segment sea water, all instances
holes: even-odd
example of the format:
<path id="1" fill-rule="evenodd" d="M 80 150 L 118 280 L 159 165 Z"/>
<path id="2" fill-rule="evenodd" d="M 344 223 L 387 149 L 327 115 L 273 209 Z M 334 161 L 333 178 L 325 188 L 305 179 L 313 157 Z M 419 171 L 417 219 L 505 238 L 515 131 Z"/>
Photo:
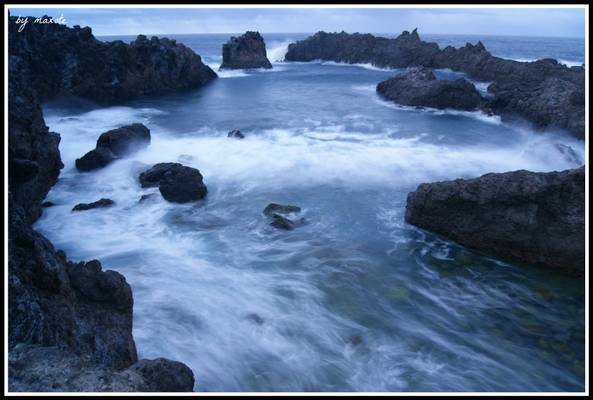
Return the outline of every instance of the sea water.
<path id="1" fill-rule="evenodd" d="M 123 273 L 134 291 L 134 334 L 140 358 L 164 357 L 184 362 L 194 370 L 197 391 L 584 391 L 585 357 L 585 296 L 583 280 L 504 261 L 470 250 L 404 222 L 406 195 L 421 183 L 515 170 L 550 171 L 578 167 L 584 160 L 584 143 L 556 130 L 535 132 L 526 124 L 508 124 L 480 113 L 403 107 L 381 100 L 374 91 L 377 83 L 402 71 L 325 62 L 281 63 L 289 43 L 307 34 L 264 35 L 274 69 L 219 72 L 220 78 L 200 89 L 142 98 L 106 107 L 82 101 L 55 101 L 44 105 L 44 117 L 51 130 L 61 133 L 60 149 L 65 168 L 46 199 L 57 205 L 46 209 L 35 227 L 74 260 L 99 259 L 105 268 Z M 497 56 L 528 59 L 551 57 L 579 64 L 585 58 L 583 41 L 527 38 L 436 36 L 426 37 L 442 45 L 481 41 Z M 178 162 L 200 169 L 209 192 L 205 200 L 187 205 L 166 202 L 155 188 L 141 189 L 137 175 L 157 162 Z M 101 132 L 135 122 L 142 122 L 151 130 L 152 142 L 146 149 L 94 172 L 78 173 L 73 161 L 93 148 Z M 216 71 L 221 61 L 221 47 L 230 35 L 171 35 L 200 54 Z M 292 231 L 276 231 L 261 211 L 271 202 L 298 205 L 306 223 Z M 115 207 L 75 213 L 70 211 L 76 203 L 94 201 L 104 197 L 114 199 Z M 566 159 L 557 145 L 571 146 L 581 160 Z M 241 129 L 245 140 L 226 138 L 231 129 Z M 436 71 L 441 80 L 459 76 L 451 71 Z M 140 196 L 156 192 L 151 200 L 139 203 Z M 485 94 L 487 82 L 477 83 Z"/>

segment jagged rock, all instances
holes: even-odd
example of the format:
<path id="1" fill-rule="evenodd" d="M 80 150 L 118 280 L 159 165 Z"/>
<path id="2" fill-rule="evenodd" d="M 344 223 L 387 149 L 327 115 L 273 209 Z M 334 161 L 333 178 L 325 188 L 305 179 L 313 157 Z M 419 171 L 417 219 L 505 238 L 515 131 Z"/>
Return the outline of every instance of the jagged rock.
<path id="1" fill-rule="evenodd" d="M 96 146 L 98 148 L 108 148 L 115 156 L 119 157 L 124 156 L 145 147 L 149 145 L 151 140 L 150 130 L 142 124 L 138 123 L 136 123 L 125 126 L 102 133 L 98 138 Z"/>
<path id="2" fill-rule="evenodd" d="M 238 37 L 231 37 L 228 42 L 223 45 L 222 54 L 223 60 L 220 69 L 243 69 L 264 68 L 269 69 L 273 67 L 268 59 L 264 40 L 258 32 L 249 31 Z"/>
<path id="3" fill-rule="evenodd" d="M 458 49 L 448 46 L 441 50 L 436 43 L 423 42 L 415 30 L 411 33 L 405 31 L 395 39 L 389 39 L 366 34 L 329 33 L 319 32 L 308 38 L 289 45 L 285 61 L 301 61 L 324 60 L 348 63 L 370 63 L 379 67 L 403 68 L 417 66 L 436 68 L 445 68 L 466 73 L 470 78 L 493 83 L 488 89 L 492 96 L 488 97 L 489 102 L 483 106 L 508 120 L 517 117 L 526 119 L 539 128 L 556 127 L 564 129 L 580 139 L 585 139 L 585 84 L 585 69 L 581 67 L 568 68 L 555 60 L 545 59 L 534 62 L 521 62 L 499 58 L 491 55 L 480 41 L 475 46 L 469 43 Z"/>
<path id="4" fill-rule="evenodd" d="M 464 245 L 500 257 L 558 270 L 570 274 L 583 275 L 585 267 L 585 167 L 560 172 L 538 173 L 523 170 L 505 173 L 490 173 L 474 179 L 459 179 L 452 181 L 421 184 L 416 190 L 408 195 L 405 218 L 407 222 L 447 237 Z"/>
<path id="5" fill-rule="evenodd" d="M 116 159 L 115 155 L 108 148 L 102 147 L 98 147 L 88 152 L 82 157 L 75 160 L 75 165 L 78 170 L 82 172 L 86 172 L 102 168 L 106 166 Z"/>
<path id="6" fill-rule="evenodd" d="M 244 139 L 245 137 L 243 133 L 239 130 L 232 130 L 228 132 L 227 137 L 231 138 Z"/>
<path id="7" fill-rule="evenodd" d="M 415 69 L 401 74 L 379 83 L 376 89 L 378 93 L 388 100 L 404 105 L 413 106 L 431 107 L 441 109 L 448 108 L 464 110 L 475 110 L 483 100 L 473 84 L 462 78 L 455 80 L 437 80 L 431 69 L 424 67 L 420 67 Z"/>
<path id="8" fill-rule="evenodd" d="M 8 26 L 10 40 L 9 47 L 10 61 L 19 69 L 19 73 L 31 87 L 35 89 L 41 101 L 60 95 L 70 95 L 82 97 L 102 103 L 106 103 L 152 93 L 161 93 L 174 90 L 200 87 L 217 77 L 216 73 L 203 63 L 200 57 L 187 47 L 170 39 L 153 37 L 149 39 L 143 35 L 139 35 L 136 40 L 128 44 L 120 40 L 105 42 L 95 39 L 90 28 L 75 26 L 71 28 L 58 24 L 28 24 L 22 32 L 17 31 L 16 17 L 11 17 Z"/>
<path id="9" fill-rule="evenodd" d="M 265 208 L 262 213 L 267 216 L 271 216 L 276 213 L 283 214 L 300 213 L 301 209 L 300 207 L 289 205 L 283 205 L 275 203 L 269 203 Z"/>
<path id="10" fill-rule="evenodd" d="M 140 360 L 128 368 L 121 370 L 114 370 L 92 361 L 86 354 L 78 356 L 54 347 L 44 347 L 37 345 L 30 345 L 18 344 L 10 354 L 8 366 L 9 370 L 9 391 L 14 392 L 189 392 L 193 390 L 194 380 L 192 371 L 184 364 L 165 359 L 147 360 Z"/>
<path id="11" fill-rule="evenodd" d="M 72 211 L 82 211 L 97 208 L 102 208 L 109 207 L 115 204 L 113 200 L 105 198 L 103 198 L 99 200 L 91 203 L 80 203 L 73 207 Z"/>
<path id="12" fill-rule="evenodd" d="M 199 170 L 177 163 L 159 163 L 139 175 L 139 180 L 142 187 L 151 187 L 158 186 L 161 194 L 167 201 L 181 203 L 199 200 L 206 196 L 207 192 L 207 188 L 203 182 L 203 178 Z"/>

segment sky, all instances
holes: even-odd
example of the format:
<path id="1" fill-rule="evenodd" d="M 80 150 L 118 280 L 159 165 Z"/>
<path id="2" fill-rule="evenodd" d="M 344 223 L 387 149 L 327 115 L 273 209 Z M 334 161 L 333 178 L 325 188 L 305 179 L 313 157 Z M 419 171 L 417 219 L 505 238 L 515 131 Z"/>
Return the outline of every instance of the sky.
<path id="1" fill-rule="evenodd" d="M 12 16 L 39 16 L 64 17 L 68 26 L 78 25 L 91 27 L 95 35 L 177 34 L 190 33 L 238 33 L 250 30 L 256 30 L 262 33 L 308 33 L 323 30 L 330 32 L 339 31 L 373 33 L 398 33 L 418 27 L 419 33 L 434 34 L 461 34 L 572 37 L 585 38 L 585 8 L 579 8 L 370 8 L 189 8 L 28 8 L 9 7 Z"/>

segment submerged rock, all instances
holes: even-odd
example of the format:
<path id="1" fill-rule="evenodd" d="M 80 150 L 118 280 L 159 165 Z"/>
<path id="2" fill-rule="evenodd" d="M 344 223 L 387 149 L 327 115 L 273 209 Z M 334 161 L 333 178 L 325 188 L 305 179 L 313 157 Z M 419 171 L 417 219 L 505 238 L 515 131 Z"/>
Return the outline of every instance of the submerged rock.
<path id="1" fill-rule="evenodd" d="M 139 175 L 139 181 L 143 187 L 151 187 L 158 186 L 161 194 L 167 201 L 181 203 L 189 202 L 199 200 L 205 197 L 207 193 L 207 187 L 203 182 L 203 178 L 199 170 L 177 163 L 159 163 Z"/>
<path id="2" fill-rule="evenodd" d="M 97 208 L 102 208 L 109 207 L 115 204 L 113 200 L 105 198 L 103 198 L 99 200 L 91 203 L 80 203 L 75 206 L 72 210 L 73 211 L 82 211 Z"/>
<path id="3" fill-rule="evenodd" d="M 239 130 L 230 130 L 232 131 L 228 132 L 227 137 L 231 138 L 244 139 L 245 137 L 243 133 Z"/>
<path id="4" fill-rule="evenodd" d="M 294 229 L 295 225 L 295 223 L 287 218 L 282 216 L 278 214 L 272 214 L 271 217 L 274 220 L 269 224 L 273 227 L 279 229 L 286 230 L 290 230 Z"/>
<path id="5" fill-rule="evenodd" d="M 150 194 L 145 194 L 140 197 L 139 202 L 142 203 L 150 200 L 155 198 L 156 196 L 156 194 L 154 193 L 148 193 Z"/>
<path id="6" fill-rule="evenodd" d="M 476 110 L 483 100 L 473 84 L 462 78 L 455 80 L 437 80 L 430 68 L 421 67 L 410 71 L 381 82 L 376 87 L 377 92 L 386 99 L 403 105 L 429 107 L 440 109 L 449 108 L 463 110 Z"/>
<path id="7" fill-rule="evenodd" d="M 223 60 L 220 69 L 243 69 L 264 68 L 269 69 L 273 67 L 268 59 L 264 40 L 258 32 L 249 31 L 238 37 L 231 37 L 228 42 L 223 45 L 222 54 Z"/>
<path id="8" fill-rule="evenodd" d="M 490 173 L 477 178 L 422 184 L 413 192 L 408 195 L 406 209 L 406 222 L 440 234 L 469 247 L 481 250 L 499 257 L 548 268 L 574 275 L 584 275 L 585 264 L 585 166 L 560 172 L 538 173 L 523 170 L 505 173 Z"/>
<path id="9" fill-rule="evenodd" d="M 283 214 L 300 213 L 301 209 L 300 207 L 289 205 L 284 205 L 273 203 L 269 203 L 265 208 L 262 213 L 267 216 L 271 216 L 276 213 Z"/>
<path id="10" fill-rule="evenodd" d="M 249 320 L 259 325 L 262 325 L 264 322 L 264 318 L 262 317 L 258 314 L 254 313 L 250 313 L 245 317 Z"/>

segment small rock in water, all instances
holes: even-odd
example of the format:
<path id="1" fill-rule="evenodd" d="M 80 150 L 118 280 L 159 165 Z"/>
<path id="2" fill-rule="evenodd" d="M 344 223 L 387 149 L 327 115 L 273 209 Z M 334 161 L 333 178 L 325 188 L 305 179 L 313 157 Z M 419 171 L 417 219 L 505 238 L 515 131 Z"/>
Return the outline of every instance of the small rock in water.
<path id="1" fill-rule="evenodd" d="M 115 204 L 113 200 L 105 198 L 103 198 L 99 200 L 91 203 L 80 203 L 75 206 L 72 210 L 73 211 L 82 211 L 96 208 L 100 208 L 109 207 Z"/>
<path id="2" fill-rule="evenodd" d="M 167 201 L 181 203 L 199 200 L 205 197 L 207 193 L 207 187 L 203 182 L 203 178 L 199 170 L 177 163 L 158 163 L 151 168 L 143 172 L 138 176 L 142 187 L 153 187 L 158 186 L 161 194 Z"/>
<path id="3" fill-rule="evenodd" d="M 117 158 L 108 148 L 100 147 L 87 152 L 84 156 L 80 158 L 75 160 L 75 166 L 79 171 L 86 172 L 105 167 L 114 160 Z"/>
<path id="4" fill-rule="evenodd" d="M 245 137 L 243 133 L 239 130 L 230 130 L 232 131 L 228 132 L 227 137 L 231 138 L 244 139 Z"/>
<path id="5" fill-rule="evenodd" d="M 249 320 L 259 325 L 262 325 L 264 322 L 264 318 L 259 315 L 255 313 L 251 313 L 246 316 L 246 318 Z"/>
<path id="6" fill-rule="evenodd" d="M 47 208 L 47 207 L 51 207 L 55 205 L 54 203 L 50 201 L 47 201 L 42 203 L 42 207 Z"/>
<path id="7" fill-rule="evenodd" d="M 272 216 L 273 220 L 274 221 L 269 224 L 273 227 L 278 228 L 276 229 L 290 230 L 294 229 L 295 224 L 294 223 L 294 222 L 282 216 L 277 214 L 273 214 Z"/>
<path id="8" fill-rule="evenodd" d="M 272 216 L 275 214 L 281 214 L 300 213 L 301 209 L 300 207 L 289 205 L 282 205 L 274 203 L 269 203 L 263 211 L 264 215 L 268 216 Z"/>
<path id="9" fill-rule="evenodd" d="M 156 197 L 156 194 L 154 193 L 148 193 L 150 194 L 146 194 L 142 195 L 140 199 L 139 198 L 139 202 L 144 202 L 153 199 L 153 201 Z"/>

